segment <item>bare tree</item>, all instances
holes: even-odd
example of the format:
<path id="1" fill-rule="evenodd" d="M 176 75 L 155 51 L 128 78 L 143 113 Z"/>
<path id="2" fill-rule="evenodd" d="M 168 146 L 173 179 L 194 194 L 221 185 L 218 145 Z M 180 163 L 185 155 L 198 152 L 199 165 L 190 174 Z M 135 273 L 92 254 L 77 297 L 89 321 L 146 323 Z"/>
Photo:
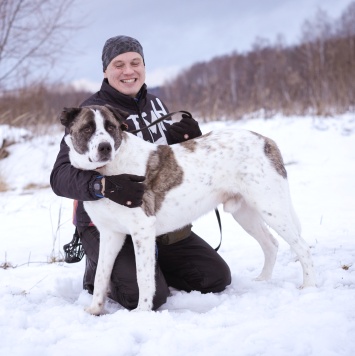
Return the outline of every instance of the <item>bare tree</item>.
<path id="1" fill-rule="evenodd" d="M 78 27 L 72 16 L 70 16 L 75 0 L 0 0 L 0 91 L 10 88 L 14 89 L 19 87 L 28 85 L 29 82 L 44 80 L 53 66 L 58 56 L 64 49 L 70 35 Z"/>

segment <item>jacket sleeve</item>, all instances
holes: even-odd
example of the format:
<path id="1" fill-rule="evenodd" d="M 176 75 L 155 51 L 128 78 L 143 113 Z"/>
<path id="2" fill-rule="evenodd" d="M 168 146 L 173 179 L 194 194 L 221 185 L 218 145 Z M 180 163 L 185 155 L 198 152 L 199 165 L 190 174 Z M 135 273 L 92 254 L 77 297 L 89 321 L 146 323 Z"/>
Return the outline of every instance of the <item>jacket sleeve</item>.
<path id="1" fill-rule="evenodd" d="M 52 170 L 50 177 L 50 182 L 53 192 L 57 195 L 68 198 L 83 201 L 97 200 L 100 199 L 94 195 L 93 184 L 96 177 L 100 175 L 97 171 L 86 171 L 78 169 L 72 166 L 69 159 L 69 148 L 63 138 L 60 145 L 60 150 Z"/>

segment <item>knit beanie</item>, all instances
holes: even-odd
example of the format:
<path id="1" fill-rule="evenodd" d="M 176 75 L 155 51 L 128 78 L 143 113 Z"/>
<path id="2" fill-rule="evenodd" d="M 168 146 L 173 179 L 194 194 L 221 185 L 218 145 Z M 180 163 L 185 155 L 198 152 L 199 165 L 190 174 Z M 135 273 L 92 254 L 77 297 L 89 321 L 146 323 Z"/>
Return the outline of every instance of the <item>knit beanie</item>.
<path id="1" fill-rule="evenodd" d="M 139 41 L 131 37 L 122 35 L 120 36 L 113 37 L 107 40 L 103 48 L 102 57 L 103 71 L 105 71 L 107 67 L 112 60 L 112 59 L 121 54 L 128 52 L 137 52 L 142 56 L 144 65 L 144 60 L 143 49 Z"/>

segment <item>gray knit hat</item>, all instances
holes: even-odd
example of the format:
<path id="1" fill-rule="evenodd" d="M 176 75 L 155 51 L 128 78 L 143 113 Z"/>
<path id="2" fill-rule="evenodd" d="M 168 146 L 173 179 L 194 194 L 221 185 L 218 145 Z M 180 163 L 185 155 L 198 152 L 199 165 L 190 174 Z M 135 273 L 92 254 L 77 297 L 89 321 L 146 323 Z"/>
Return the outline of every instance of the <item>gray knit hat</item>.
<path id="1" fill-rule="evenodd" d="M 142 56 L 144 65 L 144 60 L 143 49 L 139 41 L 131 37 L 122 35 L 120 36 L 113 37 L 107 40 L 103 48 L 102 55 L 103 71 L 105 71 L 107 67 L 112 60 L 112 59 L 121 54 L 128 52 L 137 52 Z"/>

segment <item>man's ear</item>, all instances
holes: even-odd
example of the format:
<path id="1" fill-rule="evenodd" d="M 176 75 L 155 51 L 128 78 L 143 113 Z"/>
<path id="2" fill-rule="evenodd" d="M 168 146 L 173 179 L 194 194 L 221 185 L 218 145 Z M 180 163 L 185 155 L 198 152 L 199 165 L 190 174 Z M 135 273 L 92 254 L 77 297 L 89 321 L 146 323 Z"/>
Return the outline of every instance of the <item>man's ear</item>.
<path id="1" fill-rule="evenodd" d="M 68 128 L 70 127 L 74 120 L 80 112 L 82 109 L 77 107 L 74 107 L 70 108 L 64 108 L 60 115 L 59 114 L 59 119 L 62 125 Z"/>
<path id="2" fill-rule="evenodd" d="M 110 105 L 105 105 L 106 108 L 109 109 L 119 123 L 122 130 L 125 131 L 128 129 L 128 125 L 124 122 L 129 115 L 129 113 L 125 111 L 118 108 L 116 108 Z"/>

